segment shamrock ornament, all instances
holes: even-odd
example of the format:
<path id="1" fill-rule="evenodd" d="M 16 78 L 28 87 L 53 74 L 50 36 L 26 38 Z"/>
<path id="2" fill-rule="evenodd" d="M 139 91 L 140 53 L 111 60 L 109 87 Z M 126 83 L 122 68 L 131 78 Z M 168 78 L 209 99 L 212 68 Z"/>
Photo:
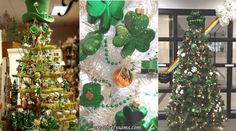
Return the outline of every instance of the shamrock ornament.
<path id="1" fill-rule="evenodd" d="M 131 56 L 135 50 L 135 49 L 139 51 L 140 52 L 145 52 L 149 49 L 150 45 L 150 42 L 155 38 L 155 34 L 154 30 L 147 28 L 149 23 L 149 19 L 147 15 L 136 13 L 138 12 L 129 11 L 125 16 L 124 21 L 125 25 L 121 25 L 116 27 L 116 35 L 113 40 L 113 45 L 117 47 L 123 47 L 121 51 L 121 56 L 124 57 Z"/>
<path id="2" fill-rule="evenodd" d="M 97 51 L 101 46 L 103 37 L 100 33 L 96 32 L 91 32 L 89 33 L 88 33 L 84 39 L 83 39 L 79 45 L 80 46 L 79 49 L 79 60 L 82 61 L 89 55 L 92 55 L 96 53 Z"/>
<path id="3" fill-rule="evenodd" d="M 103 33 L 107 32 L 109 29 L 111 24 L 114 25 L 120 20 L 123 18 L 123 14 L 124 0 L 89 0 L 87 1 L 87 5 L 88 19 L 89 23 L 93 24 L 97 22 L 98 19 L 102 20 L 100 22 L 99 31 Z"/>

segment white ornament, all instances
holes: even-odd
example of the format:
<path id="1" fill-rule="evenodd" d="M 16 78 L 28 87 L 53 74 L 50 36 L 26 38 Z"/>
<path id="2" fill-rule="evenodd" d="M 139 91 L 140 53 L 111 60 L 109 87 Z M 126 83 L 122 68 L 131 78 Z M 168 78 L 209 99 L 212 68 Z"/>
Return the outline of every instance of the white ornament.
<path id="1" fill-rule="evenodd" d="M 188 71 L 186 70 L 184 72 L 186 75 Z"/>
<path id="2" fill-rule="evenodd" d="M 192 67 L 191 71 L 193 72 L 193 73 L 197 71 L 197 68 L 196 67 Z"/>
<path id="3" fill-rule="evenodd" d="M 176 88 L 175 93 L 178 94 L 178 89 L 177 90 Z"/>
<path id="4" fill-rule="evenodd" d="M 184 56 L 187 54 L 183 53 L 181 55 L 182 57 L 186 57 Z"/>
<path id="5" fill-rule="evenodd" d="M 208 73 L 210 74 L 211 77 L 213 74 L 213 72 Z"/>
<path id="6" fill-rule="evenodd" d="M 188 76 L 192 76 L 192 72 L 188 72 L 187 74 Z"/>
<path id="7" fill-rule="evenodd" d="M 235 18 L 235 14 L 236 12 L 232 3 L 233 2 L 229 0 L 225 0 L 224 2 L 224 6 L 220 8 L 219 7 L 216 11 L 216 13 L 219 18 L 220 24 L 223 26 L 225 26 L 229 24 L 229 22 Z"/>
<path id="8" fill-rule="evenodd" d="M 223 111 L 222 110 L 221 106 L 219 109 L 219 112 Z"/>
<path id="9" fill-rule="evenodd" d="M 180 94 L 183 94 L 184 92 L 183 88 L 180 92 Z"/>
<path id="10" fill-rule="evenodd" d="M 177 52 L 177 55 L 180 55 L 181 53 L 181 51 L 179 49 Z"/>

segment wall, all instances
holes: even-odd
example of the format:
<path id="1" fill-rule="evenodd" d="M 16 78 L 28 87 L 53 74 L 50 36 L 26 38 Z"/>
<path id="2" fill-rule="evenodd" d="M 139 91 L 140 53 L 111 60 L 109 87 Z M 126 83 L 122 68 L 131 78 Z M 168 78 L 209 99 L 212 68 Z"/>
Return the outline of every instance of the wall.
<path id="1" fill-rule="evenodd" d="M 52 38 L 52 43 L 59 44 L 60 44 L 61 41 L 63 43 L 68 37 L 72 37 L 78 34 L 79 34 L 78 25 L 55 25 L 50 27 L 53 29 Z"/>
<path id="2" fill-rule="evenodd" d="M 220 6 L 223 5 L 223 1 L 225 0 L 159 0 L 159 8 L 165 8 L 182 9 L 216 9 Z M 236 3 L 236 0 L 233 0 L 234 3 Z"/>

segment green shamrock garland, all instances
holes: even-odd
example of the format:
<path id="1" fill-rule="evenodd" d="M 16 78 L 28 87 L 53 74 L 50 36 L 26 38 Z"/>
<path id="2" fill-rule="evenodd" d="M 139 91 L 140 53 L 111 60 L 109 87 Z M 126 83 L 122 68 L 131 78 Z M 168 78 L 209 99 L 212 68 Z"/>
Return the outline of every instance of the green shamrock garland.
<path id="1" fill-rule="evenodd" d="M 96 53 L 97 51 L 101 46 L 103 37 L 102 34 L 101 34 L 97 32 L 89 32 L 83 40 L 81 41 L 79 49 L 79 61 L 83 61 L 85 59 L 90 55 L 92 55 Z"/>
<path id="2" fill-rule="evenodd" d="M 147 15 L 141 14 L 136 13 L 136 12 L 131 11 L 126 14 L 124 19 L 125 25 L 120 25 L 116 27 L 116 35 L 113 40 L 113 45 L 117 47 L 123 47 L 121 51 L 121 56 L 124 57 L 131 56 L 135 50 L 135 49 L 139 51 L 140 52 L 145 52 L 149 49 L 150 45 L 150 42 L 155 38 L 155 34 L 154 30 L 147 28 L 149 24 L 149 19 Z"/>
<path id="3" fill-rule="evenodd" d="M 122 0 L 89 0 L 87 1 L 87 5 L 88 19 L 89 23 L 93 24 L 97 22 L 98 19 L 102 20 L 100 22 L 100 24 L 99 31 L 103 33 L 107 32 L 109 29 L 111 24 L 114 25 L 120 20 L 123 18 L 123 13 L 124 1 Z"/>

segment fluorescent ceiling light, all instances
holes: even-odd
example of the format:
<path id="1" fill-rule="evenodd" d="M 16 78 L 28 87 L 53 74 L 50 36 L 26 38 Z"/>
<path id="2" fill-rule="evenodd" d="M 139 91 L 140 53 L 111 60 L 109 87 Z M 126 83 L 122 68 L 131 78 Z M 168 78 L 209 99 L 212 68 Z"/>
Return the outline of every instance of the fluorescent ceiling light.
<path id="1" fill-rule="evenodd" d="M 51 15 L 55 16 L 58 15 L 59 12 L 61 15 L 65 14 L 66 10 L 67 10 L 67 6 L 54 6 L 52 11 Z"/>

